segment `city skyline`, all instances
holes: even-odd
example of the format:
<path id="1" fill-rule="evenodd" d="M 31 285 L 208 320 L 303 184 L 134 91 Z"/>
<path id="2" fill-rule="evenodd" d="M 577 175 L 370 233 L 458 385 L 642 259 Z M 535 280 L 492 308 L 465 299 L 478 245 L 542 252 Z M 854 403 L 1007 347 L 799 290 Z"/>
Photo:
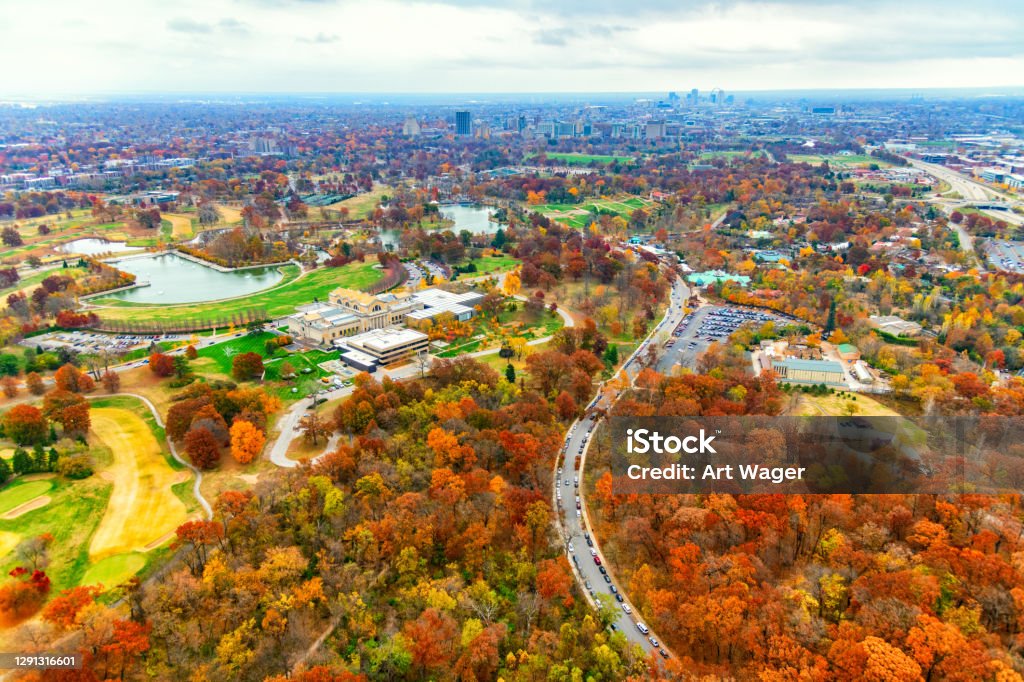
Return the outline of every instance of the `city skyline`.
<path id="1" fill-rule="evenodd" d="M 171 5 L 112 1 L 97 9 L 62 1 L 40 6 L 0 7 L 0 34 L 11 53 L 32 56 L 0 75 L 0 91 L 6 96 L 150 92 L 237 93 L 638 92 L 720 87 L 728 91 L 879 88 L 1000 87 L 1019 85 L 1024 52 L 1018 37 L 1024 27 L 1024 9 L 984 0 L 965 7 L 948 2 L 873 0 L 863 3 L 811 3 L 804 0 L 697 2 L 684 8 L 659 0 L 630 3 L 560 3 L 556 8 L 529 2 L 484 3 L 473 0 L 362 3 L 342 1 L 240 0 L 200 3 L 189 0 Z M 40 48 L 34 39 L 35 27 L 46 24 L 52 47 Z"/>

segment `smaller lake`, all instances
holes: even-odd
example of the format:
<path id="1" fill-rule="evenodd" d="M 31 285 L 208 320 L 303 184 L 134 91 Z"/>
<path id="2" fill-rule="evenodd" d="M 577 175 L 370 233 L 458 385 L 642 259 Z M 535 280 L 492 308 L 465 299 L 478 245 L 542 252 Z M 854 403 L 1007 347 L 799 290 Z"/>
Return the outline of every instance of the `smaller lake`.
<path id="1" fill-rule="evenodd" d="M 97 255 L 107 253 L 115 253 L 133 251 L 141 251 L 144 247 L 129 246 L 123 241 L 110 241 L 102 239 L 92 238 L 83 238 L 68 242 L 60 246 L 59 250 L 65 253 L 89 256 Z"/>
<path id="2" fill-rule="evenodd" d="M 276 268 L 261 268 L 231 272 L 222 272 L 172 254 L 160 254 L 151 256 L 126 259 L 112 263 L 119 269 L 136 275 L 138 283 L 149 282 L 151 286 L 145 286 L 111 294 L 112 298 L 139 303 L 164 304 L 201 302 L 247 295 L 270 287 L 280 282 L 283 276 Z"/>
<path id="3" fill-rule="evenodd" d="M 448 205 L 441 207 L 440 212 L 443 217 L 453 221 L 454 225 L 449 228 L 456 235 L 465 230 L 473 234 L 493 234 L 501 227 L 498 223 L 490 221 L 490 216 L 494 215 L 495 209 L 480 205 Z M 400 230 L 380 230 L 378 234 L 383 246 L 389 247 L 393 250 L 399 247 Z"/>

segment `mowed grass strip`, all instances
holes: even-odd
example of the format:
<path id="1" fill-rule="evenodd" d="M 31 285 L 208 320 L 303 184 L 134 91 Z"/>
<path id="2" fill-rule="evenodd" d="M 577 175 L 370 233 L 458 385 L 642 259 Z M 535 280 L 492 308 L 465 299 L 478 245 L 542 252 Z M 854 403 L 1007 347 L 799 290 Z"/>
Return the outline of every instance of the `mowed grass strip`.
<path id="1" fill-rule="evenodd" d="M 145 567 L 147 562 L 146 557 L 139 553 L 127 553 L 107 557 L 91 565 L 86 571 L 80 582 L 81 585 L 101 585 L 106 589 L 118 587 Z"/>
<path id="2" fill-rule="evenodd" d="M 182 476 L 168 465 L 159 442 L 147 423 L 134 411 L 118 407 L 95 407 L 91 410 L 92 432 L 112 451 L 113 463 L 102 470 L 102 475 L 113 483 L 109 504 L 89 547 L 90 558 L 94 561 L 113 555 L 140 549 L 174 529 L 188 518 L 184 503 L 173 494 L 172 487 Z"/>
<path id="3" fill-rule="evenodd" d="M 206 303 L 166 306 L 159 306 L 131 304 L 113 299 L 104 299 L 93 302 L 104 307 L 96 311 L 103 320 L 118 320 L 176 322 L 213 322 L 254 309 L 264 309 L 270 317 L 277 318 L 294 313 L 297 306 L 311 303 L 315 297 L 322 301 L 330 291 L 340 287 L 355 289 L 367 287 L 380 279 L 382 274 L 376 262 L 367 261 L 363 263 L 353 263 L 337 268 L 321 268 L 281 285 L 242 297 Z"/>
<path id="4" fill-rule="evenodd" d="M 49 492 L 53 486 L 53 480 L 35 480 L 26 482 L 14 482 L 0 493 L 0 516 L 23 504 Z"/>

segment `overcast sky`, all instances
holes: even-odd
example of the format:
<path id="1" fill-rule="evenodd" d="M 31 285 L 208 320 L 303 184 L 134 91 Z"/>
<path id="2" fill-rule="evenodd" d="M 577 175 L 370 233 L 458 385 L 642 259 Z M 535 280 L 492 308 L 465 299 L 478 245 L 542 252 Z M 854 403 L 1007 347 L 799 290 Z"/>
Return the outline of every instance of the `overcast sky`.
<path id="1" fill-rule="evenodd" d="M 844 88 L 1011 86 L 1024 85 L 1024 0 L 783 0 L 760 2 L 741 0 L 357 0 L 0 0 L 0 39 L 5 61 L 0 70 L 0 99 L 27 94 L 146 92 L 484 92 L 661 91 L 719 87 L 729 90 Z"/>

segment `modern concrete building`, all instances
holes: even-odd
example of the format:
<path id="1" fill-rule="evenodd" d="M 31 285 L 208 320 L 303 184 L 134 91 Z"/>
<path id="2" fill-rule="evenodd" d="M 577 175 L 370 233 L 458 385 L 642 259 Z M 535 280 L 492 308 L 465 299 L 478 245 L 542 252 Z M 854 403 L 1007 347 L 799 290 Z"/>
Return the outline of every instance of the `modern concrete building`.
<path id="1" fill-rule="evenodd" d="M 812 384 L 814 385 L 823 384 L 827 386 L 845 386 L 843 367 L 838 362 L 821 360 L 804 360 L 791 358 L 777 359 L 772 358 L 771 367 L 777 376 L 779 383 Z"/>
<path id="2" fill-rule="evenodd" d="M 371 358 L 378 365 L 388 365 L 411 358 L 428 348 L 429 340 L 427 335 L 410 329 L 387 328 L 389 329 L 377 329 L 353 336 L 334 341 L 334 345 L 342 350 L 342 359 L 354 366 L 352 360 L 358 361 L 362 364 L 368 364 L 367 358 Z M 352 355 L 353 351 L 361 355 Z"/>

